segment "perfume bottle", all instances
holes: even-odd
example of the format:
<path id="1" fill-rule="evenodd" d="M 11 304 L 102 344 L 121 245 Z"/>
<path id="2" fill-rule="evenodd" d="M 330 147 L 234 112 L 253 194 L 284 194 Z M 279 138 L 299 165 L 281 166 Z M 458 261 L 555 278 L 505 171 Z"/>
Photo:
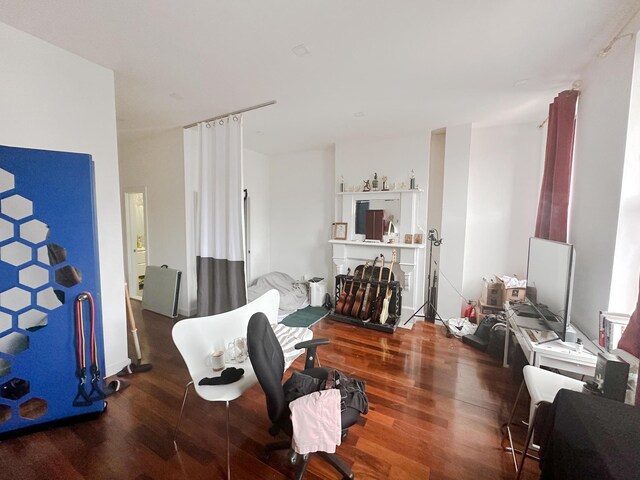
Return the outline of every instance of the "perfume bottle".
<path id="1" fill-rule="evenodd" d="M 412 190 L 416 188 L 415 178 L 415 174 L 413 169 L 412 168 L 410 175 L 410 189 Z"/>

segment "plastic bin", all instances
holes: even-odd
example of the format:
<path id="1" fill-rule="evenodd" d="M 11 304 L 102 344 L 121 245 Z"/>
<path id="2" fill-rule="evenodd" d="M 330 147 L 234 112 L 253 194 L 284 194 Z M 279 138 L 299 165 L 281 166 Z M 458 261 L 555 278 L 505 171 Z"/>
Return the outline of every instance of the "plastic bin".
<path id="1" fill-rule="evenodd" d="M 317 281 L 309 280 L 309 302 L 311 306 L 322 306 L 327 292 L 327 288 L 325 280 L 321 279 Z"/>

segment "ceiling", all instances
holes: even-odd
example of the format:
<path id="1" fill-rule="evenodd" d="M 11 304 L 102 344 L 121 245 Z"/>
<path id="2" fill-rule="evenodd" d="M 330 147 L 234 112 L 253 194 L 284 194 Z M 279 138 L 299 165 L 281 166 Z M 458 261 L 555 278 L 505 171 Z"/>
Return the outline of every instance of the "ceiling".
<path id="1" fill-rule="evenodd" d="M 278 104 L 245 114 L 245 143 L 249 148 L 269 155 L 326 146 L 338 140 L 366 136 L 391 136 L 424 132 L 446 126 L 472 122 L 485 125 L 515 122 L 542 121 L 553 96 L 579 78 L 581 72 L 613 38 L 640 6 L 640 0 L 454 0 L 182 0 L 0 0 L 1 21 L 115 71 L 119 142 L 124 142 L 271 100 Z M 292 50 L 302 44 L 309 52 L 299 57 Z"/>

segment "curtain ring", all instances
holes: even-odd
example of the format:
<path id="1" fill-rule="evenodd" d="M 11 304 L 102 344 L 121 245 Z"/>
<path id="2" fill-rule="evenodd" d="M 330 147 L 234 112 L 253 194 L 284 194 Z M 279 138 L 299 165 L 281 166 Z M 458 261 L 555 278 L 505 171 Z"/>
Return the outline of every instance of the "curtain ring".
<path id="1" fill-rule="evenodd" d="M 208 122 L 206 122 L 206 128 L 211 128 L 211 124 Z"/>
<path id="2" fill-rule="evenodd" d="M 220 119 L 219 121 L 219 125 L 224 125 L 224 119 Z"/>
<path id="3" fill-rule="evenodd" d="M 238 119 L 237 115 L 235 115 L 231 118 L 233 118 L 233 121 L 236 121 L 237 123 Z"/>

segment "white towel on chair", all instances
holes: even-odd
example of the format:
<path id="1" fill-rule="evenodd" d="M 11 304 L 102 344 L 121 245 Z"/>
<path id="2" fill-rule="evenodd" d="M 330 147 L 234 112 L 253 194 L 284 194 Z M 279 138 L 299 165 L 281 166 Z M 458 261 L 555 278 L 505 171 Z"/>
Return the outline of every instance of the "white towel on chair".
<path id="1" fill-rule="evenodd" d="M 341 444 L 341 415 L 340 404 L 341 398 L 339 389 L 329 389 L 315 392 L 301 397 L 289 403 L 293 428 L 292 446 L 296 453 L 305 454 L 320 451 L 335 453 L 336 447 Z"/>
<path id="2" fill-rule="evenodd" d="M 285 360 L 285 366 L 291 365 L 296 358 L 306 351 L 303 349 L 297 350 L 294 348 L 296 344 L 312 338 L 311 330 L 305 327 L 289 327 L 282 324 L 277 324 L 275 325 L 271 325 L 281 346 Z"/>

